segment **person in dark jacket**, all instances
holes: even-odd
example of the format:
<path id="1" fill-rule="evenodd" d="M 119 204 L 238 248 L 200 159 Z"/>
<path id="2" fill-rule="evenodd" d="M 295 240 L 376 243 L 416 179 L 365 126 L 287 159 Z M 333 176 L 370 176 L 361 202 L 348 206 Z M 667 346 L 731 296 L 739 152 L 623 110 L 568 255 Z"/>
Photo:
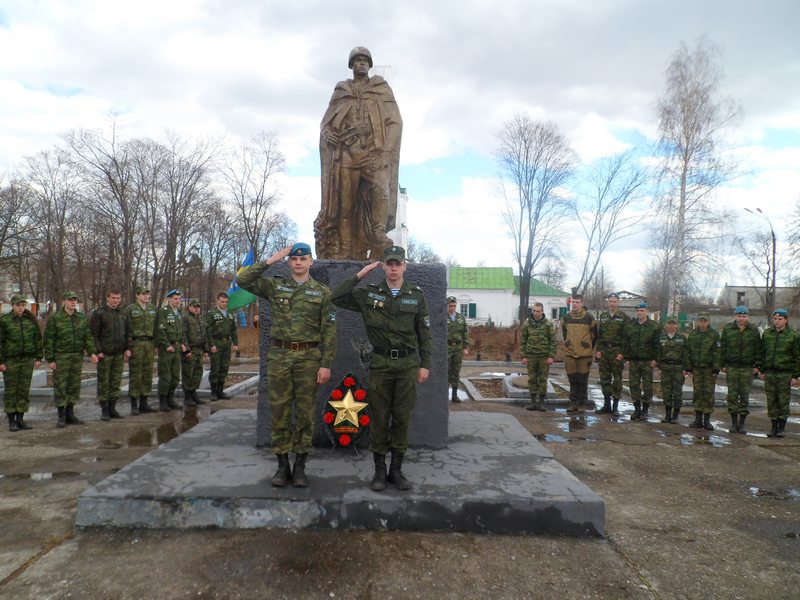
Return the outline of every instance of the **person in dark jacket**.
<path id="1" fill-rule="evenodd" d="M 101 419 L 105 421 L 122 418 L 116 408 L 120 393 L 121 379 L 125 360 L 131 356 L 132 337 L 131 322 L 128 314 L 121 306 L 121 294 L 119 290 L 110 290 L 104 305 L 93 311 L 90 320 L 90 327 L 97 352 L 97 399 L 101 408 Z"/>
<path id="2" fill-rule="evenodd" d="M 636 307 L 637 318 L 630 321 L 625 328 L 625 334 L 623 356 L 628 363 L 630 392 L 634 403 L 634 411 L 629 420 L 647 420 L 653 393 L 653 370 L 657 365 L 657 360 L 660 334 L 661 330 L 659 324 L 649 318 L 647 303 L 639 303 Z"/>

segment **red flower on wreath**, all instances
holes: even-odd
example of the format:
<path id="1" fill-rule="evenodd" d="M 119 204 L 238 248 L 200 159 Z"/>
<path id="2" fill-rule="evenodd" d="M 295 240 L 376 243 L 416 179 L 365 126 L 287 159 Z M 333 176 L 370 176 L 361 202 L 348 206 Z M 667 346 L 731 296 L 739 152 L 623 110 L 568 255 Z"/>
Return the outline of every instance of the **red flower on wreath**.
<path id="1" fill-rule="evenodd" d="M 340 445 L 345 446 L 349 446 L 351 442 L 351 438 L 348 434 L 344 434 L 339 437 L 339 441 Z"/>
<path id="2" fill-rule="evenodd" d="M 359 389 L 355 391 L 354 396 L 357 401 L 362 401 L 366 398 L 366 394 L 365 390 L 361 389 Z"/>
<path id="3" fill-rule="evenodd" d="M 337 401 L 342 399 L 343 395 L 342 391 L 338 389 L 334 389 L 331 394 L 331 396 L 334 400 L 338 400 Z"/>
<path id="4" fill-rule="evenodd" d="M 323 421 L 327 424 L 331 424 L 334 420 L 334 414 L 331 412 L 326 412 L 323 417 Z"/>
<path id="5" fill-rule="evenodd" d="M 355 384 L 355 379 L 352 377 L 346 377 L 343 382 L 344 386 L 349 387 L 347 388 L 354 386 Z"/>
<path id="6" fill-rule="evenodd" d="M 370 423 L 370 419 L 368 415 L 361 415 L 359 419 L 359 423 L 361 427 L 365 427 Z"/>

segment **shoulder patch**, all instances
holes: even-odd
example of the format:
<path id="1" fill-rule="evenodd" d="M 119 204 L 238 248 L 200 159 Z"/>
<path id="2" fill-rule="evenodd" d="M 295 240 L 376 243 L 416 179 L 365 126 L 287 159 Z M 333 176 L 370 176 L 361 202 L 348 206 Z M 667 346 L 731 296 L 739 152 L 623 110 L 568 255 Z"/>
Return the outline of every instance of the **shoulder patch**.
<path id="1" fill-rule="evenodd" d="M 430 317 L 426 315 L 424 318 L 423 322 L 425 327 L 429 329 L 430 329 Z"/>
<path id="2" fill-rule="evenodd" d="M 337 322 L 336 321 L 336 312 L 334 311 L 329 311 L 327 315 L 327 318 L 328 322 L 333 323 Z"/>

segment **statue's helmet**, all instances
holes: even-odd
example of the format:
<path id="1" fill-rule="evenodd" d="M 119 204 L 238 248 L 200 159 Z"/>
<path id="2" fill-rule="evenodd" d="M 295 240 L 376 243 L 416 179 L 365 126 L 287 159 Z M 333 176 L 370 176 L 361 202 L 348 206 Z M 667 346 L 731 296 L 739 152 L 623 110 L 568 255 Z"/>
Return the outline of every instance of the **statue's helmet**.
<path id="1" fill-rule="evenodd" d="M 355 57 L 360 56 L 364 56 L 368 59 L 370 68 L 374 67 L 373 66 L 373 60 L 370 51 L 365 47 L 358 46 L 352 49 L 349 55 L 348 64 L 348 68 L 352 68 Z"/>

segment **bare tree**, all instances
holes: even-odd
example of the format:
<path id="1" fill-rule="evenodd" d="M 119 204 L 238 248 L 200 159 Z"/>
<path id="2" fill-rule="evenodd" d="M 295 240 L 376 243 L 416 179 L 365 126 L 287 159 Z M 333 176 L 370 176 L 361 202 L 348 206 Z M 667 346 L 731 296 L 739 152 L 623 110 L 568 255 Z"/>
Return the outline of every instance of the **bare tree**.
<path id="1" fill-rule="evenodd" d="M 645 217 L 645 212 L 635 210 L 635 206 L 644 196 L 648 179 L 647 171 L 638 165 L 635 151 L 631 150 L 613 156 L 600 159 L 590 170 L 587 178 L 591 191 L 579 202 L 574 205 L 576 218 L 587 241 L 587 249 L 576 288 L 582 293 L 586 291 L 587 286 L 593 281 L 605 251 L 616 242 L 637 232 L 639 226 Z"/>
<path id="2" fill-rule="evenodd" d="M 777 253 L 774 243 L 773 232 L 761 230 L 752 232 L 748 235 L 737 236 L 736 245 L 748 262 L 741 267 L 742 273 L 753 283 L 756 292 L 765 310 L 767 315 L 771 315 L 775 307 L 775 290 Z"/>
<path id="3" fill-rule="evenodd" d="M 584 305 L 598 311 L 604 309 L 606 304 L 606 299 L 609 293 L 612 292 L 615 285 L 613 281 L 605 272 L 603 265 L 600 263 L 592 278 L 586 285 L 583 293 L 584 299 Z"/>
<path id="4" fill-rule="evenodd" d="M 419 263 L 441 263 L 442 261 L 438 254 L 426 243 L 420 241 L 413 236 L 409 239 L 407 251 L 407 258 L 410 262 Z"/>
<path id="5" fill-rule="evenodd" d="M 710 231 L 717 217 L 708 210 L 710 194 L 722 183 L 732 178 L 735 167 L 723 158 L 721 142 L 725 128 L 731 126 L 740 113 L 733 100 L 721 96 L 719 90 L 722 73 L 716 62 L 719 54 L 718 46 L 704 37 L 693 50 L 682 44 L 666 70 L 666 88 L 658 103 L 661 164 L 661 191 L 659 202 L 662 215 L 672 222 L 674 247 L 669 254 L 670 264 L 665 266 L 671 275 L 668 280 L 669 312 L 676 313 L 680 306 L 681 295 L 696 266 L 697 251 L 702 249 L 704 238 L 714 235 Z"/>
<path id="6" fill-rule="evenodd" d="M 556 289 L 564 290 L 566 279 L 566 263 L 562 257 L 554 253 L 550 253 L 538 264 L 537 271 L 534 276 L 545 284 Z"/>
<path id="7" fill-rule="evenodd" d="M 211 207 L 202 219 L 200 241 L 198 251 L 202 261 L 207 265 L 206 280 L 203 285 L 201 295 L 204 301 L 209 304 L 214 300 L 215 282 L 219 274 L 221 265 L 226 262 L 233 262 L 238 259 L 235 255 L 237 230 L 234 218 L 223 206 L 221 201 L 217 200 L 211 203 Z"/>
<path id="8" fill-rule="evenodd" d="M 571 178 L 576 161 L 576 156 L 557 126 L 551 122 L 534 121 L 527 115 L 517 114 L 505 124 L 498 136 L 499 145 L 495 155 L 502 170 L 506 203 L 503 216 L 514 244 L 513 252 L 520 277 L 520 302 L 518 315 L 520 322 L 526 318 L 528 309 L 530 282 L 537 264 L 557 245 L 564 230 L 564 222 L 571 210 L 571 202 L 558 190 Z"/>

